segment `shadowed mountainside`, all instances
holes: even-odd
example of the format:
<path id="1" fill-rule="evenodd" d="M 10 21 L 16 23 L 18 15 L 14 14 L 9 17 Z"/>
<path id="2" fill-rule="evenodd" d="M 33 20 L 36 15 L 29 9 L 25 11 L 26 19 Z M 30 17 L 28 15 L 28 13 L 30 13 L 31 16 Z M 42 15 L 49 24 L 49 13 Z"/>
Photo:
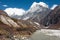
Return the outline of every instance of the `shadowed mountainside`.
<path id="1" fill-rule="evenodd" d="M 49 29 L 60 29 L 60 6 L 57 6 L 54 10 L 50 10 L 52 11 L 45 17 L 40 21 L 40 24 L 45 25 L 40 27 L 47 27 Z"/>

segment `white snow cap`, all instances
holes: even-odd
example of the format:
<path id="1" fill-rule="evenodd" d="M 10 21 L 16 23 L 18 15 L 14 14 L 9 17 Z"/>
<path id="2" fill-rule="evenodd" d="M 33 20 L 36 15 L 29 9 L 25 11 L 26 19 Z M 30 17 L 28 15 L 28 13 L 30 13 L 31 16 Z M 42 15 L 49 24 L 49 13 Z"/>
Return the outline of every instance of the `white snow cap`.
<path id="1" fill-rule="evenodd" d="M 59 5 L 54 4 L 51 8 L 51 10 L 55 10 L 53 9 Z"/>
<path id="2" fill-rule="evenodd" d="M 34 2 L 31 7 L 31 8 L 37 5 L 40 5 L 44 7 L 48 8 L 48 5 L 46 3 L 42 2 L 36 3 L 38 2 Z"/>
<path id="3" fill-rule="evenodd" d="M 25 10 L 17 8 L 7 8 L 3 11 L 7 12 L 7 13 L 9 16 L 14 15 L 23 15 L 25 12 Z"/>

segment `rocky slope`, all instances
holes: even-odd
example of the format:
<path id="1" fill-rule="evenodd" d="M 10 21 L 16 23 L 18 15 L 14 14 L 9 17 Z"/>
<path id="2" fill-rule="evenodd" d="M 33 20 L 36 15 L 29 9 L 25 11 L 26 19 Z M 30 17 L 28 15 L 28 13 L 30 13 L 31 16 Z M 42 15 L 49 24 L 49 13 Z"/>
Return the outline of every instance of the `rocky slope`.
<path id="1" fill-rule="evenodd" d="M 41 24 L 50 29 L 60 29 L 60 24 L 59 26 L 60 22 L 60 6 L 56 6 L 58 7 L 55 7 L 55 9 L 50 11 L 48 15 L 41 20 L 40 23 Z M 41 27 L 43 27 L 42 25 Z"/>
<path id="2" fill-rule="evenodd" d="M 39 26 L 31 21 L 27 21 L 15 19 L 8 16 L 4 11 L 0 10 L 0 40 L 11 40 L 9 39 L 14 40 L 16 39 L 14 38 L 19 38 L 17 39 L 23 38 L 23 39 L 27 37 L 28 37 L 37 30 L 41 29 L 40 28 Z"/>

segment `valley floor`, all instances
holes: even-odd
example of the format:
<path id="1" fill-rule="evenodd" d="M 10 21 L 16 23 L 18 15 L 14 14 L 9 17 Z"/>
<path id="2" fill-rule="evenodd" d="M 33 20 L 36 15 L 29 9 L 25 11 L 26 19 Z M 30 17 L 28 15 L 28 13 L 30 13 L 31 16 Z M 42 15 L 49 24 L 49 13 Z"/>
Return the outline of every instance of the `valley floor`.
<path id="1" fill-rule="evenodd" d="M 29 40 L 60 40 L 60 30 L 56 30 L 46 29 L 43 29 L 36 31 L 31 37 Z"/>

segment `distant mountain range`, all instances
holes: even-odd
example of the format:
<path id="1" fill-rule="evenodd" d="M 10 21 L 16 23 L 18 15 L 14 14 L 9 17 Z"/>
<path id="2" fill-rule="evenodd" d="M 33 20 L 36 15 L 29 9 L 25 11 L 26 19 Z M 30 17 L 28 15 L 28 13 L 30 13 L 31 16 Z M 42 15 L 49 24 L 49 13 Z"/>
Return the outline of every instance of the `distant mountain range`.
<path id="1" fill-rule="evenodd" d="M 10 17 L 16 18 L 16 19 L 23 19 L 24 20 L 30 19 L 31 17 L 32 19 L 39 15 L 41 20 L 42 17 L 44 17 L 52 10 L 57 6 L 59 5 L 53 5 L 53 7 L 51 8 L 48 7 L 48 5 L 45 3 L 44 2 L 39 2 L 38 4 L 37 2 L 34 2 L 29 9 L 26 11 L 22 9 L 18 9 L 18 8 L 8 8 L 6 10 L 3 11 L 7 12 L 7 13 Z M 32 18 L 32 17 L 34 17 Z M 38 18 L 39 18 L 39 17 Z"/>
<path id="2" fill-rule="evenodd" d="M 7 9 L 5 10 L 10 17 L 17 18 L 17 19 L 23 19 L 23 20 L 26 20 L 30 18 L 33 16 L 35 17 L 37 14 L 42 14 L 40 16 L 45 15 L 46 14 L 47 15 L 47 14 L 51 9 L 49 9 L 48 5 L 42 2 L 39 2 L 39 3 L 35 2 L 31 6 L 28 10 L 24 12 L 24 9 L 23 12 L 19 13 L 19 11 L 16 10 L 16 8 L 14 8 L 15 9 L 15 11 L 14 10 L 12 10 L 12 8 L 9 9 L 7 10 Z M 12 10 L 13 11 L 13 13 L 12 12 L 11 13 L 9 13 Z M 14 13 L 15 11 L 17 11 L 16 13 Z M 22 14 L 22 15 L 18 15 L 18 14 Z M 8 10 L 10 10 L 8 11 Z M 18 13 L 16 14 L 16 13 Z M 10 15 L 10 14 L 12 14 Z M 11 10 L 10 9 L 11 9 Z"/>

